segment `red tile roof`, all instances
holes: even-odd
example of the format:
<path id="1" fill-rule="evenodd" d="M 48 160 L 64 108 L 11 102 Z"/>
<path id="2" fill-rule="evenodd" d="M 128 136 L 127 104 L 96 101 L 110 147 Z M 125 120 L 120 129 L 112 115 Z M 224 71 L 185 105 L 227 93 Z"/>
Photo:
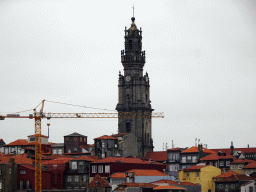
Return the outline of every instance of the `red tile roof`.
<path id="1" fill-rule="evenodd" d="M 168 183 L 170 185 L 177 185 L 179 184 L 171 180 L 158 180 L 160 181 L 150 182 L 154 184 L 157 183 Z"/>
<path id="2" fill-rule="evenodd" d="M 200 169 L 211 165 L 195 165 L 197 166 L 192 166 L 184 169 L 184 171 L 200 171 Z"/>
<path id="3" fill-rule="evenodd" d="M 256 147 L 252 147 L 250 148 L 234 148 L 233 151 L 241 151 L 243 153 L 256 153 Z M 218 149 L 209 149 L 215 152 L 217 152 L 221 151 L 222 153 L 231 154 L 231 149 L 229 148 L 222 148 Z"/>
<path id="4" fill-rule="evenodd" d="M 145 164 L 152 164 L 152 162 L 148 161 L 144 161 L 139 158 L 133 158 L 117 157 L 108 157 L 106 158 L 105 158 L 94 161 L 96 163 L 107 163 L 112 162 L 127 163 Z M 154 164 L 161 164 L 163 163 L 154 162 Z"/>
<path id="5" fill-rule="evenodd" d="M 147 152 L 145 156 L 149 159 L 151 160 L 158 161 L 166 161 L 167 159 L 167 151 L 157 151 L 153 152 L 153 151 L 151 152 Z"/>
<path id="6" fill-rule="evenodd" d="M 239 174 L 233 171 L 229 171 L 213 178 L 223 178 L 230 177 L 232 175 L 237 175 Z"/>
<path id="7" fill-rule="evenodd" d="M 15 157 L 17 156 L 2 156 L 0 159 L 0 164 L 9 163 L 11 158 L 13 158 L 15 163 L 20 164 L 32 164 L 33 162 L 33 160 L 32 159 L 19 156 Z"/>
<path id="8" fill-rule="evenodd" d="M 82 156 L 78 157 L 75 159 L 80 160 L 93 161 L 91 162 L 96 161 L 97 161 L 101 159 L 100 157 L 96 156 Z"/>
<path id="9" fill-rule="evenodd" d="M 121 137 L 125 135 L 130 134 L 130 132 L 126 133 L 121 133 L 111 135 L 114 137 Z"/>
<path id="10" fill-rule="evenodd" d="M 202 161 L 215 161 L 221 159 L 237 159 L 237 158 L 231 155 L 224 156 L 220 156 L 216 153 L 215 153 L 208 155 L 200 159 Z"/>
<path id="11" fill-rule="evenodd" d="M 35 135 L 30 135 L 27 137 L 35 137 Z M 48 138 L 48 136 L 42 135 L 41 136 L 41 137 L 45 137 Z"/>
<path id="12" fill-rule="evenodd" d="M 172 148 L 167 150 L 168 151 L 178 151 L 184 148 Z"/>
<path id="13" fill-rule="evenodd" d="M 198 147 L 192 146 L 194 147 L 191 147 L 181 152 L 182 153 L 198 153 L 199 151 L 198 152 Z M 216 152 L 210 150 L 206 148 L 203 148 L 203 153 L 206 153 L 211 154 Z"/>
<path id="14" fill-rule="evenodd" d="M 130 187 L 138 187 L 149 188 L 153 188 L 158 186 L 150 183 L 121 183 L 123 184 L 119 184 L 118 187 L 119 188 L 121 186 L 125 187 L 123 188 Z"/>
<path id="15" fill-rule="evenodd" d="M 5 155 L 2 153 L 0 153 L 0 157 L 3 156 Z"/>
<path id="16" fill-rule="evenodd" d="M 75 160 L 75 158 L 66 157 L 62 156 L 64 157 L 60 157 L 52 160 L 46 160 L 42 162 L 42 165 L 65 165 L 63 164 L 71 160 Z"/>
<path id="17" fill-rule="evenodd" d="M 123 173 L 118 172 L 113 174 L 109 177 L 114 178 L 126 178 L 126 175 Z"/>
<path id="18" fill-rule="evenodd" d="M 170 186 L 168 185 L 166 186 L 158 186 L 153 189 L 156 190 L 164 190 L 168 189 L 179 190 L 186 190 L 186 188 L 174 186 Z"/>
<path id="19" fill-rule="evenodd" d="M 23 139 L 19 139 L 3 146 L 17 146 L 28 145 L 29 144 L 27 140 Z"/>
<path id="20" fill-rule="evenodd" d="M 254 160 L 250 160 L 246 159 L 245 160 L 241 159 L 238 159 L 234 161 L 229 164 L 240 164 L 249 163 L 256 162 Z"/>
<path id="21" fill-rule="evenodd" d="M 153 170 L 137 169 L 133 169 L 125 172 L 133 172 L 135 176 L 168 176 L 168 175 L 164 173 L 157 170 Z"/>
<path id="22" fill-rule="evenodd" d="M 87 187 L 99 187 L 110 188 L 109 184 L 102 178 L 101 178 L 99 174 L 97 174 L 94 178 L 89 184 Z"/>
<path id="23" fill-rule="evenodd" d="M 218 178 L 214 177 L 216 183 L 217 182 L 223 182 L 227 181 L 225 182 L 236 181 L 242 180 L 245 181 L 254 180 L 254 178 L 246 176 L 245 174 L 232 174 L 232 175 L 225 177 L 220 177 Z"/>
<path id="24" fill-rule="evenodd" d="M 256 182 L 254 181 L 249 181 L 245 183 L 240 186 L 245 186 L 253 182 Z"/>
<path id="25" fill-rule="evenodd" d="M 96 140 L 101 140 L 112 139 L 117 140 L 117 138 L 112 136 L 104 135 L 103 136 L 96 138 L 93 139 Z"/>
<path id="26" fill-rule="evenodd" d="M 243 167 L 243 169 L 256 169 L 256 162 L 253 162 Z"/>
<path id="27" fill-rule="evenodd" d="M 187 182 L 180 182 L 180 185 L 185 185 L 198 186 L 198 185 L 193 183 Z"/>

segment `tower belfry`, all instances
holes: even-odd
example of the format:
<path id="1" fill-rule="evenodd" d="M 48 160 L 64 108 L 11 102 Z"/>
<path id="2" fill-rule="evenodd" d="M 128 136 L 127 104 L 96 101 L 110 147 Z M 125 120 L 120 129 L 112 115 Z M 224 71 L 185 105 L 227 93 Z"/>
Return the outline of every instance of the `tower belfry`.
<path id="1" fill-rule="evenodd" d="M 151 114 L 153 109 L 151 108 L 150 93 L 150 89 L 149 78 L 148 73 L 143 74 L 143 69 L 145 62 L 145 51 L 142 51 L 142 30 L 137 28 L 134 17 L 131 18 L 132 22 L 130 27 L 128 30 L 125 26 L 125 49 L 121 51 L 121 62 L 124 68 L 124 76 L 119 72 L 118 89 L 118 103 L 116 109 L 118 113 L 125 112 L 144 113 L 145 112 Z M 153 151 L 153 145 L 151 125 L 151 115 L 149 117 L 135 118 L 118 118 L 118 129 L 119 133 L 124 133 L 131 132 L 137 137 L 138 149 L 139 156 L 143 156 L 149 151 Z"/>

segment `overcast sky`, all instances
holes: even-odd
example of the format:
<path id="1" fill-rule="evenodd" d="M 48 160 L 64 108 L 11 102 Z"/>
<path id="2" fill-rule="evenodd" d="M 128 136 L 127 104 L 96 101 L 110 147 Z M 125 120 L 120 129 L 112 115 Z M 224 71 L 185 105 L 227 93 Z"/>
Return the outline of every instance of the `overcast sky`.
<path id="1" fill-rule="evenodd" d="M 134 1 L 126 0 L 109 1 L 59 0 L 0 0 L 0 113 L 4 114 L 16 112 L 35 108 L 43 99 L 54 101 L 114 110 L 118 101 L 118 92 L 117 88 L 119 70 L 123 73 L 123 68 L 121 63 L 120 52 L 124 47 L 124 32 L 125 26 L 129 27 L 131 22 L 133 2 L 135 7 L 135 22 L 138 28 L 142 27 L 143 35 L 142 46 L 146 53 L 146 62 L 143 73 L 148 72 L 150 78 L 152 107 L 158 112 L 165 112 L 165 119 L 153 119 L 152 128 L 155 150 L 162 150 L 163 142 L 167 142 L 170 149 L 173 139 L 175 147 L 190 147 L 195 145 L 195 138 L 199 138 L 203 144 L 208 144 L 208 148 L 228 148 L 232 140 L 235 147 L 256 147 L 255 135 L 256 130 L 256 3 L 252 0 L 203 0 Z M 88 136 L 89 143 L 93 143 L 93 138 L 118 132 L 117 119 L 50 119 L 50 142 L 63 143 L 63 136 L 76 132 Z M 34 121 L 27 119 L 7 119 L 0 122 L 0 136 L 7 144 L 17 139 L 27 139 L 28 135 L 34 134 Z M 100 112 L 97 110 L 67 106 L 46 102 L 44 112 Z M 47 120 L 42 120 L 42 134 L 47 135 Z"/>

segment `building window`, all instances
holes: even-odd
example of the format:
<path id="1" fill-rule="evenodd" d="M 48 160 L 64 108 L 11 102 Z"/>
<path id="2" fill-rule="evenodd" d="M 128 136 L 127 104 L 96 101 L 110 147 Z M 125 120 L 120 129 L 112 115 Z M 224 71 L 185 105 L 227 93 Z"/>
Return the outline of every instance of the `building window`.
<path id="1" fill-rule="evenodd" d="M 187 160 L 191 160 L 191 156 L 187 156 Z"/>
<path id="2" fill-rule="evenodd" d="M 80 137 L 80 142 L 82 142 L 82 137 Z"/>
<path id="3" fill-rule="evenodd" d="M 0 191 L 2 188 L 2 181 L 0 181 Z"/>
<path id="4" fill-rule="evenodd" d="M 238 169 L 242 169 L 243 167 L 242 163 L 241 165 L 240 163 L 238 166 Z"/>
<path id="5" fill-rule="evenodd" d="M 130 122 L 126 122 L 126 132 L 131 132 L 131 123 Z"/>
<path id="6" fill-rule="evenodd" d="M 97 166 L 92 166 L 92 173 L 97 173 Z"/>
<path id="7" fill-rule="evenodd" d="M 20 170 L 20 174 L 26 174 L 26 170 Z"/>
<path id="8" fill-rule="evenodd" d="M 196 177 L 200 177 L 200 172 L 196 172 Z"/>
<path id="9" fill-rule="evenodd" d="M 71 176 L 67 176 L 67 182 L 72 182 L 72 177 Z"/>
<path id="10" fill-rule="evenodd" d="M 178 165 L 175 165 L 175 171 L 178 171 Z"/>
<path id="11" fill-rule="evenodd" d="M 170 172 L 171 171 L 173 171 L 173 166 L 171 164 L 169 167 Z"/>
<path id="12" fill-rule="evenodd" d="M 79 176 L 75 176 L 75 182 L 79 182 Z"/>
<path id="13" fill-rule="evenodd" d="M 103 173 L 103 167 L 104 166 L 100 165 L 98 167 L 98 173 Z"/>
<path id="14" fill-rule="evenodd" d="M 187 178 L 189 178 L 189 172 L 187 172 L 186 175 Z"/>
<path id="15" fill-rule="evenodd" d="M 235 165 L 231 165 L 230 169 L 231 167 L 231 170 L 234 170 L 235 169 Z"/>
<path id="16" fill-rule="evenodd" d="M 72 161 L 71 164 L 72 165 L 71 168 L 72 170 L 76 170 L 77 168 L 77 162 L 76 161 Z"/>
<path id="17" fill-rule="evenodd" d="M 58 154 L 62 154 L 62 152 L 63 154 L 62 149 L 58 149 Z"/>
<path id="18" fill-rule="evenodd" d="M 26 180 L 26 189 L 29 189 L 30 187 L 30 181 L 28 180 Z"/>
<path id="19" fill-rule="evenodd" d="M 84 136 L 84 142 L 86 142 L 86 138 Z"/>
<path id="20" fill-rule="evenodd" d="M 186 156 L 184 157 L 182 157 L 182 163 L 186 163 Z"/>
<path id="21" fill-rule="evenodd" d="M 2 169 L 0 169 L 0 175 L 2 175 Z"/>
<path id="22" fill-rule="evenodd" d="M 78 168 L 82 170 L 84 169 L 84 165 L 82 161 L 81 161 L 79 162 L 78 163 Z"/>
<path id="23" fill-rule="evenodd" d="M 55 149 L 53 149 L 53 153 L 51 154 L 56 154 L 57 152 L 57 150 Z"/>
<path id="24" fill-rule="evenodd" d="M 230 161 L 226 161 L 226 166 L 230 166 Z"/>
<path id="25" fill-rule="evenodd" d="M 77 148 L 74 148 L 74 152 L 77 152 Z"/>
<path id="26" fill-rule="evenodd" d="M 74 141 L 77 141 L 77 137 L 74 137 Z"/>
<path id="27" fill-rule="evenodd" d="M 253 186 L 249 186 L 249 192 L 253 192 Z"/>
<path id="28" fill-rule="evenodd" d="M 105 165 L 105 173 L 110 173 L 110 165 Z"/>
<path id="29" fill-rule="evenodd" d="M 235 189 L 235 184 L 231 184 L 231 189 Z"/>
<path id="30" fill-rule="evenodd" d="M 68 149 L 68 153 L 71 153 L 71 149 Z"/>
<path id="31" fill-rule="evenodd" d="M 224 166 L 224 162 L 222 161 L 220 161 L 220 166 Z"/>
<path id="32" fill-rule="evenodd" d="M 82 175 L 82 182 L 86 182 L 86 175 Z"/>
<path id="33" fill-rule="evenodd" d="M 219 184 L 219 189 L 223 189 L 223 184 Z"/>
<path id="34" fill-rule="evenodd" d="M 192 157 L 192 162 L 195 163 L 197 162 L 197 157 L 195 156 Z"/>
<path id="35" fill-rule="evenodd" d="M 66 137 L 65 140 L 68 141 L 69 141 L 69 137 Z"/>
<path id="36" fill-rule="evenodd" d="M 9 174 L 12 174 L 12 170 L 13 169 L 9 168 Z"/>
<path id="37" fill-rule="evenodd" d="M 23 180 L 20 180 L 20 189 L 23 189 Z"/>

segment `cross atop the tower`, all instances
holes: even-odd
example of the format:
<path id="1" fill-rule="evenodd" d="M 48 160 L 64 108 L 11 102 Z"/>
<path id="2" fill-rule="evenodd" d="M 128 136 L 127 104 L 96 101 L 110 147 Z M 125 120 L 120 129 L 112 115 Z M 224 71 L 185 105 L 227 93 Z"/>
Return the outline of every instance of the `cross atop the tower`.
<path id="1" fill-rule="evenodd" d="M 133 18 L 134 16 L 134 11 L 135 7 L 134 9 L 134 3 L 132 9 L 133 7 Z"/>

